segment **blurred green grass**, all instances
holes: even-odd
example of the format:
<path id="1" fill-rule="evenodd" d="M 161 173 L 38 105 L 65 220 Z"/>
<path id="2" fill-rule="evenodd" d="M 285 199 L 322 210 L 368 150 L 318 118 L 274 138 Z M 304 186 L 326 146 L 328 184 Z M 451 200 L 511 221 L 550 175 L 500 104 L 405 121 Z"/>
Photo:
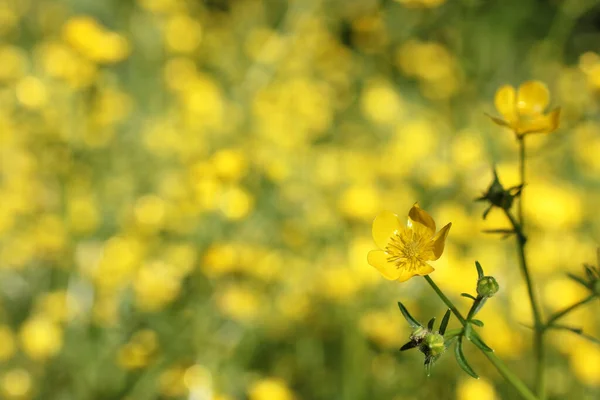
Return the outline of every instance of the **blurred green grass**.
<path id="1" fill-rule="evenodd" d="M 493 125 L 483 113 L 495 114 L 492 100 L 497 87 L 536 78 L 549 84 L 553 106 L 562 106 L 561 128 L 550 135 L 532 138 L 525 198 L 532 265 L 546 312 L 565 307 L 586 295 L 565 278 L 565 272 L 578 272 L 583 262 L 593 262 L 600 229 L 596 211 L 600 193 L 600 132 L 597 118 L 600 65 L 598 34 L 600 11 L 597 1 L 425 1 L 140 0 L 136 1 L 46 0 L 5 0 L 0 7 L 0 397 L 8 399 L 154 399 L 160 398 L 282 400 L 295 399 L 513 399 L 516 395 L 476 351 L 466 350 L 483 379 L 476 382 L 461 372 L 450 357 L 442 357 L 427 380 L 418 354 L 397 352 L 410 333 L 394 303 L 401 299 L 420 320 L 443 315 L 444 307 L 417 278 L 401 285 L 385 281 L 365 260 L 373 246 L 370 222 L 384 208 L 402 215 L 417 201 L 441 224 L 453 222 L 445 253 L 431 277 L 464 308 L 468 303 L 457 294 L 474 289 L 476 259 L 500 281 L 501 291 L 482 312 L 484 338 L 525 380 L 531 379 L 530 332 L 519 324 L 530 322 L 527 299 L 511 243 L 484 235 L 480 230 L 506 226 L 499 212 L 482 221 L 483 206 L 472 202 L 489 184 L 494 163 L 507 186 L 518 183 L 516 145 L 512 134 Z M 563 332 L 551 334 L 549 377 L 551 399 L 594 399 L 600 392 L 600 348 Z M 600 335 L 596 303 L 566 321 Z"/>

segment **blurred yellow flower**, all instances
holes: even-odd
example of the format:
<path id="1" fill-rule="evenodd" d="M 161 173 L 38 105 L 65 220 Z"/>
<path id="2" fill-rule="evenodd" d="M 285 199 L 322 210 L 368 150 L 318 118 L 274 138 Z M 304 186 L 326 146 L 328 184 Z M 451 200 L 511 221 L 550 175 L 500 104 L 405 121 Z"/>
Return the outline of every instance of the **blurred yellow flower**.
<path id="1" fill-rule="evenodd" d="M 179 397 L 185 396 L 188 392 L 188 390 L 184 380 L 186 369 L 182 366 L 176 366 L 167 369 L 161 373 L 158 380 L 160 393 L 166 397 Z"/>
<path id="2" fill-rule="evenodd" d="M 133 285 L 136 300 L 136 304 L 140 310 L 145 311 L 154 312 L 160 310 L 175 299 L 179 294 L 181 286 L 180 279 L 175 273 L 172 266 L 162 262 L 156 261 L 144 265 L 139 271 Z"/>
<path id="3" fill-rule="evenodd" d="M 253 384 L 249 390 L 249 400 L 292 400 L 295 398 L 292 392 L 283 380 L 276 378 L 264 378 Z"/>
<path id="4" fill-rule="evenodd" d="M 15 338 L 14 334 L 10 327 L 5 325 L 0 325 L 0 361 L 6 361 L 10 359 L 15 353 L 17 349 L 16 347 Z"/>
<path id="5" fill-rule="evenodd" d="M 146 329 L 137 332 L 132 336 L 131 340 L 120 348 L 117 355 L 117 363 L 123 368 L 131 370 L 141 368 L 149 364 L 152 360 L 158 348 L 158 339 L 156 334 L 154 331 Z"/>
<path id="6" fill-rule="evenodd" d="M 432 217 L 415 203 L 409 212 L 407 227 L 402 227 L 397 215 L 389 211 L 384 211 L 375 218 L 372 228 L 372 234 L 375 242 L 381 250 L 373 250 L 368 253 L 368 263 L 379 270 L 386 279 L 403 282 L 416 275 L 427 275 L 435 270 L 426 261 L 435 261 L 442 255 L 449 230 L 452 224 L 449 223 L 436 233 L 436 225 Z"/>
<path id="7" fill-rule="evenodd" d="M 557 129 L 559 124 L 560 108 L 557 108 L 547 114 L 543 114 L 550 102 L 550 93 L 546 85 L 539 81 L 527 81 L 520 85 L 517 91 L 512 85 L 504 85 L 497 90 L 494 101 L 497 110 L 504 119 L 489 116 L 496 124 L 510 128 L 519 136 L 534 133 L 550 133 Z"/>
<path id="8" fill-rule="evenodd" d="M 35 360 L 44 360 L 50 358 L 60 351 L 63 344 L 62 332 L 59 326 L 51 320 L 45 317 L 38 316 L 32 318 L 25 322 L 21 328 L 20 335 L 23 351 L 30 357 Z"/>
<path id="9" fill-rule="evenodd" d="M 494 400 L 499 399 L 492 384 L 488 381 L 484 379 L 480 379 L 476 380 L 472 379 L 466 379 L 458 383 L 457 392 L 456 400 L 471 400 L 475 399 L 480 400 Z"/>
<path id="10" fill-rule="evenodd" d="M 579 380 L 589 385 L 600 386 L 600 350 L 597 344 L 581 340 L 573 348 L 573 352 L 571 355 L 571 365 L 575 374 Z"/>
<path id="11" fill-rule="evenodd" d="M 76 50 L 91 60 L 103 64 L 111 64 L 119 62 L 128 57 L 130 52 L 130 45 L 126 38 L 116 33 L 106 30 L 95 18 L 88 16 L 76 16 L 66 22 L 63 27 L 63 39 Z"/>
<path id="12" fill-rule="evenodd" d="M 255 319 L 260 311 L 261 300 L 258 291 L 249 287 L 238 285 L 230 285 L 219 290 L 215 299 L 217 307 L 221 313 L 237 321 L 244 322 L 248 322 Z"/>
<path id="13" fill-rule="evenodd" d="M 383 348 L 393 348 L 401 346 L 406 339 L 400 334 L 404 328 L 401 318 L 397 318 L 397 312 L 392 313 L 383 311 L 371 311 L 362 316 L 359 323 L 360 328 L 368 338 Z"/>
<path id="14" fill-rule="evenodd" d="M 29 397 L 32 387 L 32 378 L 28 371 L 21 369 L 13 369 L 8 371 L 2 376 L 1 383 L 1 387 L 3 395 L 2 398 L 11 399 L 25 399 Z"/>

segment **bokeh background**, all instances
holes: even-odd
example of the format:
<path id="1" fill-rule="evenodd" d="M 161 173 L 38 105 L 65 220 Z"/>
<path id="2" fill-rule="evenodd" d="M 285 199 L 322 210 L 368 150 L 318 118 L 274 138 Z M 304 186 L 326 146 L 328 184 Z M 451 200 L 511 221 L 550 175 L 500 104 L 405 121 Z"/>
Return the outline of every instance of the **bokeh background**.
<path id="1" fill-rule="evenodd" d="M 583 290 L 565 278 L 565 272 L 579 273 L 583 262 L 593 263 L 600 233 L 600 119 L 600 3 L 589 0 L 205 0 L 4 0 L 0 2 L 0 398 L 5 399 L 185 399 L 202 400 L 517 399 L 517 395 L 474 347 L 465 351 L 482 380 L 473 380 L 459 369 L 451 353 L 440 359 L 427 379 L 419 352 L 397 352 L 411 332 L 395 305 L 400 299 L 420 321 L 444 314 L 444 306 L 419 277 L 402 284 L 386 281 L 366 261 L 366 253 L 375 247 L 370 235 L 371 221 L 384 208 L 404 216 L 417 200 L 440 224 L 453 223 L 446 250 L 432 277 L 465 311 L 470 304 L 458 294 L 475 291 L 475 259 L 500 281 L 501 291 L 482 311 L 484 339 L 526 382 L 532 379 L 528 300 L 518 272 L 513 241 L 484 234 L 481 230 L 508 227 L 500 212 L 481 219 L 485 205 L 473 202 L 489 185 L 495 163 L 505 186 L 518 183 L 516 145 L 513 134 L 492 124 L 483 113 L 497 115 L 492 100 L 498 86 L 542 79 L 552 91 L 552 105 L 563 107 L 560 130 L 530 139 L 525 204 L 531 265 L 547 315 L 586 296 Z M 551 399 L 597 399 L 600 394 L 600 347 L 567 332 L 550 332 L 548 370 Z M 600 335 L 597 301 L 564 320 L 592 335 Z"/>

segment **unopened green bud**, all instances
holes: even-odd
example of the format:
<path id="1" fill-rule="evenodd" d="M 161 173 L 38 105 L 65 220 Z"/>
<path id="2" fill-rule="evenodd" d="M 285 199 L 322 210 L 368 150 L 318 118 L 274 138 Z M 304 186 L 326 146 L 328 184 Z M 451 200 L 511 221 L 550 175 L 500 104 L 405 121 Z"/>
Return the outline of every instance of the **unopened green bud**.
<path id="1" fill-rule="evenodd" d="M 440 334 L 434 333 L 429 333 L 425 336 L 423 344 L 422 343 L 421 347 L 422 352 L 428 356 L 437 358 L 446 350 L 444 337 Z"/>
<path id="2" fill-rule="evenodd" d="M 484 276 L 478 280 L 477 285 L 477 292 L 479 296 L 484 297 L 491 297 L 499 291 L 499 285 L 494 277 L 490 276 Z"/>

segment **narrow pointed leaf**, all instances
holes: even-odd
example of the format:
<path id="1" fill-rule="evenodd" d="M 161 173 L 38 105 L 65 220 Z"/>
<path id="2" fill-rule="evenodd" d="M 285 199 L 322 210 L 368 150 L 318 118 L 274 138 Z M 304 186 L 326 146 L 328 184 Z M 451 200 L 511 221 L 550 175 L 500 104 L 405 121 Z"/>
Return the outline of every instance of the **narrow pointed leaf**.
<path id="1" fill-rule="evenodd" d="M 585 334 L 582 329 L 578 328 L 576 328 L 564 325 L 553 324 L 549 326 L 549 328 L 567 330 L 583 338 L 596 344 L 600 345 L 600 339 L 594 337 L 590 335 Z"/>
<path id="2" fill-rule="evenodd" d="M 439 333 L 442 335 L 444 335 L 451 315 L 451 311 L 452 310 L 448 309 L 444 316 L 440 325 Z"/>
<path id="3" fill-rule="evenodd" d="M 577 276 L 571 273 L 567 273 L 567 276 L 571 279 L 584 286 L 589 289 L 589 285 L 588 284 L 584 279 Z"/>
<path id="4" fill-rule="evenodd" d="M 528 329 L 529 329 L 533 330 L 534 328 L 532 326 L 519 322 L 520 325 Z"/>
<path id="5" fill-rule="evenodd" d="M 400 348 L 400 351 L 405 351 L 414 348 L 418 346 L 418 343 L 415 341 L 411 341 L 407 343 Z"/>
<path id="6" fill-rule="evenodd" d="M 485 351 L 490 352 L 494 352 L 494 350 L 488 346 L 476 335 L 472 335 L 469 340 L 476 346 L 482 350 Z"/>
<path id="7" fill-rule="evenodd" d="M 429 320 L 431 321 L 429 321 L 427 326 L 428 330 L 432 331 L 434 326 L 435 320 L 436 318 L 434 317 Z"/>
<path id="8" fill-rule="evenodd" d="M 596 338 L 586 334 L 582 333 L 581 333 L 578 335 L 596 344 L 600 345 L 600 339 Z"/>
<path id="9" fill-rule="evenodd" d="M 469 298 L 475 301 L 476 299 L 477 298 L 467 293 L 461 293 L 461 296 L 464 297 Z"/>
<path id="10" fill-rule="evenodd" d="M 404 317 L 411 327 L 415 328 L 419 327 L 423 327 L 422 326 L 418 321 L 413 318 L 405 307 L 401 302 L 397 302 L 400 310 Z"/>
<path id="11" fill-rule="evenodd" d="M 512 229 L 486 229 L 482 230 L 483 233 L 494 234 L 504 234 L 508 236 L 509 236 L 515 233 L 516 232 Z"/>
<path id="12" fill-rule="evenodd" d="M 483 215 L 483 219 L 485 220 L 487 216 L 490 212 L 492 210 L 493 206 L 489 206 L 484 212 Z M 483 199 L 485 199 L 484 197 Z"/>
<path id="13" fill-rule="evenodd" d="M 468 338 L 466 339 L 470 339 L 470 337 L 472 334 L 472 325 L 468 322 L 467 322 L 464 328 L 464 336 Z"/>
<path id="14" fill-rule="evenodd" d="M 455 356 L 459 365 L 465 372 L 471 376 L 476 379 L 479 379 L 479 377 L 467 362 L 462 349 L 462 338 L 459 338 L 458 342 L 456 343 L 455 350 Z"/>
<path id="15" fill-rule="evenodd" d="M 551 325 L 552 328 L 559 329 L 568 330 L 574 333 L 579 334 L 583 333 L 583 329 L 582 328 L 567 326 L 569 325 L 559 324 L 555 324 Z"/>
<path id="16" fill-rule="evenodd" d="M 584 265 L 585 271 L 589 281 L 594 281 L 595 279 L 595 275 L 592 269 L 589 265 Z"/>
<path id="17" fill-rule="evenodd" d="M 478 275 L 478 279 L 481 279 L 484 275 L 483 269 L 478 261 L 475 261 L 475 263 Z"/>
<path id="18" fill-rule="evenodd" d="M 461 328 L 456 328 L 458 329 L 452 329 L 448 330 L 444 336 L 446 340 L 451 340 L 456 337 L 461 335 L 463 331 Z"/>
<path id="19" fill-rule="evenodd" d="M 479 312 L 486 302 L 487 301 L 487 297 L 486 299 L 485 297 L 478 300 L 478 304 L 476 304 L 476 306 L 474 310 L 472 315 L 474 316 L 475 315 Z"/>
<path id="20" fill-rule="evenodd" d="M 476 319 L 472 319 L 471 322 L 472 323 L 475 325 L 480 326 L 478 327 L 483 327 L 484 325 L 483 321 Z"/>

